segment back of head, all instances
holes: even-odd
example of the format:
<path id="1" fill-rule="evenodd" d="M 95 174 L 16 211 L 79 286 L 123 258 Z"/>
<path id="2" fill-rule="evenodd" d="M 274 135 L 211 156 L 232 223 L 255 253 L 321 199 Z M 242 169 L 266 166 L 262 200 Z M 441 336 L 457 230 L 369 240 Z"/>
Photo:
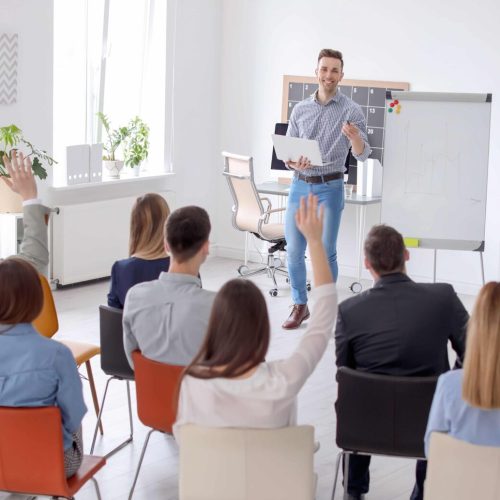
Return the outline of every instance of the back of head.
<path id="1" fill-rule="evenodd" d="M 169 217 L 165 226 L 165 237 L 171 254 L 177 263 L 181 264 L 189 260 L 197 254 L 209 238 L 211 228 L 210 221 L 208 214 L 204 209 L 196 206 L 187 206 L 175 210 Z"/>
<path id="2" fill-rule="evenodd" d="M 380 276 L 398 272 L 403 272 L 405 268 L 405 247 L 403 239 L 400 233 L 393 228 L 384 224 L 378 225 L 372 227 L 367 236 L 364 243 L 364 250 L 366 258 L 375 272 Z"/>
<path id="3" fill-rule="evenodd" d="M 260 290 L 250 281 L 239 279 L 233 279 L 225 284 L 217 294 L 214 301 L 204 342 L 198 353 L 191 364 L 187 367 L 185 372 L 198 378 L 237 377 L 264 361 L 268 349 L 270 336 L 270 326 L 266 302 Z M 214 367 L 225 367 L 221 370 L 210 371 Z"/>
<path id="4" fill-rule="evenodd" d="M 480 290 L 469 322 L 467 334 L 467 342 L 464 365 L 464 373 L 462 394 L 464 399 L 473 406 L 485 409 L 500 409 L 500 282 L 489 282 Z"/>
<path id="5" fill-rule="evenodd" d="M 37 318 L 42 309 L 43 303 L 43 292 L 38 273 L 30 263 L 18 257 L 10 257 L 4 260 L 0 260 L 0 324 L 7 324 L 30 323 Z"/>
<path id="6" fill-rule="evenodd" d="M 166 255 L 164 247 L 163 230 L 165 222 L 170 212 L 169 206 L 163 197 L 155 193 L 148 193 L 137 198 L 131 212 L 130 229 L 129 255 L 140 257 L 147 259 L 159 258 Z"/>

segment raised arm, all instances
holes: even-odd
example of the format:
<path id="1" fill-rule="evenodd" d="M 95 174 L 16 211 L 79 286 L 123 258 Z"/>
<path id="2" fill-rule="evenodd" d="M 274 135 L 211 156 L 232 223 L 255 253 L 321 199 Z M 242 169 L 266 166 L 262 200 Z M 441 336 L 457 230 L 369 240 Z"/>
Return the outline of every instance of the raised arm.
<path id="1" fill-rule="evenodd" d="M 48 212 L 48 209 L 42 205 L 41 201 L 37 197 L 37 188 L 32 169 L 31 160 L 20 152 L 13 151 L 11 160 L 4 155 L 3 160 L 10 177 L 1 177 L 4 183 L 14 192 L 19 194 L 23 201 L 23 215 L 24 233 L 19 256 L 27 260 L 32 263 L 39 273 L 46 275 L 49 260 L 48 243 L 48 234 L 45 216 Z"/>
<path id="2" fill-rule="evenodd" d="M 309 194 L 307 201 L 303 198 L 296 214 L 296 222 L 297 226 L 307 240 L 313 269 L 314 289 L 312 293 L 314 301 L 314 305 L 311 318 L 307 329 L 294 353 L 287 359 L 276 363 L 276 368 L 286 381 L 285 391 L 291 396 L 296 395 L 315 368 L 323 355 L 331 335 L 337 311 L 337 296 L 330 268 L 322 242 L 322 232 L 324 213 L 324 207 L 318 208 L 318 198 Z"/>

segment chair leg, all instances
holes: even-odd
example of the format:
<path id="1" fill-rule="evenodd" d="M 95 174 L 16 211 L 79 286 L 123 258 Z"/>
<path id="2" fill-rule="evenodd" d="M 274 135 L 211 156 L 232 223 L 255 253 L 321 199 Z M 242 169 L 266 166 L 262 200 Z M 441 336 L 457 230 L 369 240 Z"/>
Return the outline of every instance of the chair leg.
<path id="1" fill-rule="evenodd" d="M 90 455 L 92 455 L 94 450 L 98 429 L 101 422 L 102 415 L 104 408 L 106 398 L 109 385 L 111 381 L 112 380 L 116 378 L 113 376 L 109 377 L 106 383 L 104 394 L 101 403 L 99 413 L 98 415 L 94 433 L 90 451 Z"/>
<path id="2" fill-rule="evenodd" d="M 341 460 L 343 455 L 343 451 L 342 451 L 338 453 L 336 461 L 335 473 L 332 493 L 331 500 L 334 500 L 335 495 L 338 476 Z"/>
<path id="3" fill-rule="evenodd" d="M 344 500 L 348 500 L 348 489 L 349 469 L 349 465 L 350 453 L 348 452 L 343 452 L 344 456 L 344 494 L 343 496 Z"/>
<path id="4" fill-rule="evenodd" d="M 151 429 L 148 434 L 144 443 L 140 458 L 137 469 L 131 489 L 129 495 L 128 500 L 132 499 L 133 494 L 136 484 L 142 463 L 148 443 L 151 435 L 155 430 L 156 429 Z"/>
<path id="5" fill-rule="evenodd" d="M 127 395 L 129 418 L 130 430 L 130 434 L 129 438 L 114 448 L 109 452 L 105 456 L 106 459 L 110 457 L 116 453 L 128 444 L 133 441 L 133 424 L 131 403 L 130 390 L 130 384 L 128 380 L 126 380 L 127 388 Z M 113 376 L 108 378 L 100 408 L 99 415 L 96 423 L 90 452 L 91 456 L 93 453 L 98 431 L 98 427 L 101 420 L 109 384 L 113 379 L 120 380 L 117 377 Z"/>
<path id="6" fill-rule="evenodd" d="M 90 479 L 93 481 L 96 491 L 97 499 L 100 500 L 101 500 L 101 496 L 99 486 L 97 480 L 93 477 Z"/>
<path id="7" fill-rule="evenodd" d="M 99 404 L 96 391 L 95 384 L 93 376 L 90 361 L 88 359 L 85 363 L 89 382 L 93 403 L 95 411 L 97 417 L 99 417 Z M 103 435 L 103 430 L 102 421 L 99 422 L 99 427 L 101 435 Z"/>
<path id="8" fill-rule="evenodd" d="M 107 459 L 119 451 L 127 445 L 133 441 L 133 426 L 132 413 L 130 393 L 130 387 L 128 379 L 127 382 L 127 389 L 129 417 L 130 430 L 130 434 L 128 438 L 109 452 L 105 456 L 106 460 Z"/>

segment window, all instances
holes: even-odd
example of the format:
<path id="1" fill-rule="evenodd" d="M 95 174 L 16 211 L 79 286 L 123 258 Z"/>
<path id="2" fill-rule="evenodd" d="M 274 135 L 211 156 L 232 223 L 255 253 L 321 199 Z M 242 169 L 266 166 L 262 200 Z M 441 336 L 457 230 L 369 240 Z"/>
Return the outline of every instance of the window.
<path id="1" fill-rule="evenodd" d="M 134 116 L 140 116 L 150 127 L 149 159 L 140 167 L 150 173 L 164 172 L 170 163 L 165 156 L 166 146 L 170 146 L 165 117 L 167 1 L 160 0 L 54 0 L 54 156 L 61 164 L 65 164 L 66 146 L 102 142 L 96 112 L 101 111 L 108 116 L 114 128 L 126 125 Z M 66 185 L 65 168 L 54 168 L 54 185 Z"/>

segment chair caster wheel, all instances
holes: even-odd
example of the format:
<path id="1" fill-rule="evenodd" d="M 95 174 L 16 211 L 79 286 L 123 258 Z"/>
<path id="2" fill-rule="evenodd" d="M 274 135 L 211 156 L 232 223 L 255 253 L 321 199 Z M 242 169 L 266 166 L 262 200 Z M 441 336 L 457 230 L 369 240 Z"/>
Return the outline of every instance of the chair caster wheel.
<path id="1" fill-rule="evenodd" d="M 242 276 L 248 273 L 249 267 L 245 265 L 242 265 L 238 267 L 237 271 L 240 276 Z"/>
<path id="2" fill-rule="evenodd" d="M 287 276 L 285 280 L 287 284 L 290 284 L 290 278 L 288 277 Z"/>
<path id="3" fill-rule="evenodd" d="M 309 283 L 307 283 L 306 286 L 307 291 L 311 291 L 311 284 Z"/>
<path id="4" fill-rule="evenodd" d="M 278 295 L 278 290 L 276 289 L 273 289 L 269 290 L 269 292 L 270 296 L 275 297 Z"/>
<path id="5" fill-rule="evenodd" d="M 362 290 L 362 284 L 358 282 L 353 282 L 350 287 L 349 287 L 352 292 L 356 294 L 361 292 Z"/>

